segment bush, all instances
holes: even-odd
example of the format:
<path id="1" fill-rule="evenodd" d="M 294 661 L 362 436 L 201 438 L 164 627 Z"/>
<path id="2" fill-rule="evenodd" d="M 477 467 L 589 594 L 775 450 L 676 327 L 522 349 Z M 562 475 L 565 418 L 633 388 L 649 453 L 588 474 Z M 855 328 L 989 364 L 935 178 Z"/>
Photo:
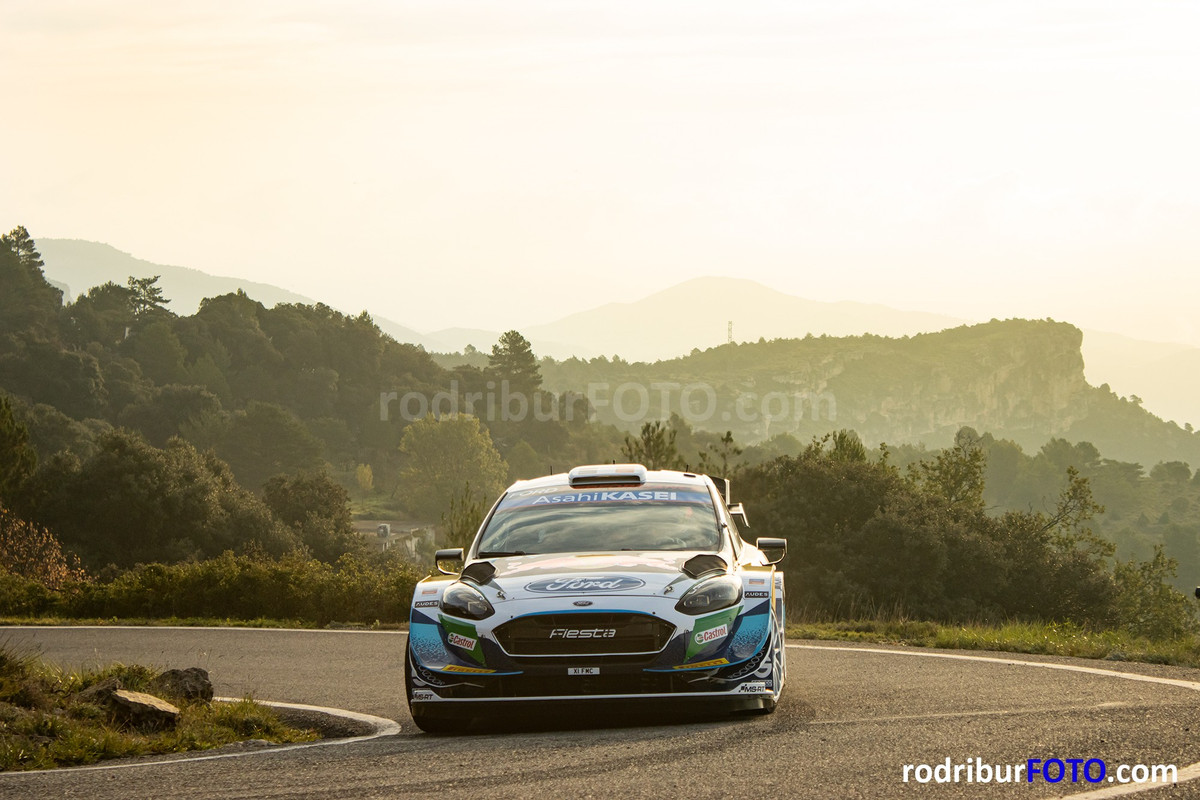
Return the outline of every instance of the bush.
<path id="1" fill-rule="evenodd" d="M 261 500 L 237 484 L 227 466 L 210 453 L 201 453 L 181 439 L 172 439 L 164 449 L 153 448 L 135 434 L 115 430 L 99 437 L 97 452 L 85 461 L 52 461 L 32 478 L 33 518 L 49 526 L 90 565 L 99 569 L 110 563 L 122 568 L 149 561 L 171 562 L 194 558 L 212 558 L 227 550 L 244 550 L 256 547 L 279 556 L 298 545 L 295 534 L 277 521 Z"/>
<path id="2" fill-rule="evenodd" d="M 407 619 L 413 588 L 424 573 L 409 565 L 368 562 L 357 557 L 343 557 L 334 566 L 297 553 L 276 560 L 260 555 L 236 555 L 229 551 L 215 559 L 171 565 L 158 564 L 140 565 L 108 582 L 76 586 L 75 591 L 60 595 L 60 610 L 68 616 L 81 617 L 155 618 L 188 617 L 252 620 L 260 618 L 303 621 L 323 625 L 336 621 L 351 623 L 400 623 Z"/>
<path id="3" fill-rule="evenodd" d="M 67 582 L 86 579 L 86 574 L 76 557 L 65 554 L 58 540 L 49 530 L 20 519 L 0 505 L 0 567 L 11 573 L 33 580 L 49 588 L 57 588 Z"/>

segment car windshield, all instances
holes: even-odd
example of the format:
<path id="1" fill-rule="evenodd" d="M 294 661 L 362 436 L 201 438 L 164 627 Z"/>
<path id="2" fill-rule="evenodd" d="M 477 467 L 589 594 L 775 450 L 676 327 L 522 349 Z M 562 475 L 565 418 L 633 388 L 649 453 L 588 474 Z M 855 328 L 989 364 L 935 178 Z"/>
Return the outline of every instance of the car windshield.
<path id="1" fill-rule="evenodd" d="M 485 530 L 478 548 L 478 557 L 602 551 L 638 550 L 717 551 L 720 547 L 720 529 L 711 499 L 707 493 L 692 486 L 659 485 L 651 488 L 574 490 L 569 487 L 510 493 L 500 504 Z"/>

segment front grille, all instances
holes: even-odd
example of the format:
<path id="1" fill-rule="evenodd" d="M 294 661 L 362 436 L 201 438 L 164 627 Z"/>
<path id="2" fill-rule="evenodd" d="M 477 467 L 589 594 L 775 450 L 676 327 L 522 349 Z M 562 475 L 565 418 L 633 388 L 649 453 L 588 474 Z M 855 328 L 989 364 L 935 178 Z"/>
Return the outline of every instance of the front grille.
<path id="1" fill-rule="evenodd" d="M 622 654 L 650 654 L 660 652 L 668 643 L 676 628 L 668 622 L 650 615 L 626 612 L 596 612 L 529 615 L 512 620 L 497 627 L 493 633 L 501 646 L 511 656 L 576 656 Z"/>

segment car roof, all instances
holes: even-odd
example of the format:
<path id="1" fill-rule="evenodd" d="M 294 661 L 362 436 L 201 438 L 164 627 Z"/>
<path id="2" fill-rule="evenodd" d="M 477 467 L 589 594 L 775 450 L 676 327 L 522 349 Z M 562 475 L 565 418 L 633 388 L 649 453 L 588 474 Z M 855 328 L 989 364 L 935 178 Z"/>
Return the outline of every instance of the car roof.
<path id="1" fill-rule="evenodd" d="M 644 483 L 627 483 L 616 479 L 610 484 L 595 482 L 588 486 L 620 486 L 630 488 L 635 488 L 640 485 L 661 484 L 692 485 L 707 490 L 712 481 L 706 476 L 696 473 L 673 470 L 650 470 L 643 468 L 646 477 Z M 570 486 L 569 477 L 570 473 L 557 473 L 555 474 L 516 482 L 509 487 L 508 492 L 560 486 Z M 624 467 L 630 465 L 597 465 L 586 467 L 577 467 L 572 472 L 582 469 L 602 471 L 606 466 Z"/>

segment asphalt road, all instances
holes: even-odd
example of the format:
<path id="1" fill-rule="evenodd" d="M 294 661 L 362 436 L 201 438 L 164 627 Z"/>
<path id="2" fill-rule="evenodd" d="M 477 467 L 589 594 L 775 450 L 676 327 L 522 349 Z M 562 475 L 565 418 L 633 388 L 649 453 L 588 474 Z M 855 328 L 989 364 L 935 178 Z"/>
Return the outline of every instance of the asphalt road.
<path id="1" fill-rule="evenodd" d="M 578 711 L 565 718 L 550 708 L 535 728 L 454 737 L 429 736 L 416 731 L 404 706 L 401 670 L 404 634 L 381 632 L 105 628 L 101 629 L 0 629 L 0 643 L 33 647 L 67 668 L 118 661 L 168 667 L 201 666 L 210 672 L 218 694 L 337 707 L 397 720 L 401 734 L 348 745 L 262 753 L 245 757 L 106 770 L 0 775 L 0 798 L 395 798 L 733 798 L 1048 797 L 1119 787 L 1119 783 L 966 783 L 964 769 L 956 783 L 903 782 L 903 765 L 964 764 L 975 757 L 990 765 L 1025 764 L 1027 759 L 1103 759 L 1111 776 L 1121 764 L 1176 764 L 1181 771 L 1200 759 L 1200 686 L 1123 679 L 1119 673 L 1200 682 L 1200 671 L 1139 665 L 989 654 L 966 658 L 927 657 L 928 651 L 796 643 L 789 649 L 789 683 L 779 710 L 772 716 L 663 724 L 649 719 L 609 720 L 599 727 Z M 1151 799 L 1200 796 L 1199 780 L 1132 796 Z M 1016 660 L 1070 667 L 1047 668 Z"/>

